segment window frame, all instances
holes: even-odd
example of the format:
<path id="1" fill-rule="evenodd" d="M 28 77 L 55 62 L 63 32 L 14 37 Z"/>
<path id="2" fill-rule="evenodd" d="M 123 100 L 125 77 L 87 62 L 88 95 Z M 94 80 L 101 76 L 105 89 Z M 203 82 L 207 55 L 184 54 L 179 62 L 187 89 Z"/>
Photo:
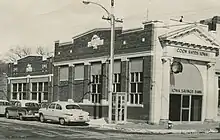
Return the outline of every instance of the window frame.
<path id="1" fill-rule="evenodd" d="M 143 105 L 143 72 L 130 72 L 129 77 L 129 96 L 128 101 L 130 105 Z M 133 91 L 132 92 L 133 88 L 132 90 L 132 85 L 135 85 L 135 90 Z M 140 91 L 139 92 L 139 87 L 140 85 L 142 90 Z"/>
<path id="2" fill-rule="evenodd" d="M 64 67 L 59 67 L 59 76 L 58 74 L 59 78 L 59 82 L 62 82 L 70 80 L 69 79 L 69 67 L 67 66 L 62 66 Z M 61 69 L 67 69 L 66 73 L 67 71 L 67 77 L 63 78 L 61 78 Z"/>
<path id="3" fill-rule="evenodd" d="M 97 75 L 93 74 L 95 75 L 91 75 L 91 81 L 92 81 L 90 89 L 91 93 L 90 95 L 90 99 L 92 103 L 101 103 L 101 98 L 102 86 L 101 82 L 102 84 L 101 74 L 95 74 Z M 95 92 L 93 92 L 93 86 L 95 86 Z"/>

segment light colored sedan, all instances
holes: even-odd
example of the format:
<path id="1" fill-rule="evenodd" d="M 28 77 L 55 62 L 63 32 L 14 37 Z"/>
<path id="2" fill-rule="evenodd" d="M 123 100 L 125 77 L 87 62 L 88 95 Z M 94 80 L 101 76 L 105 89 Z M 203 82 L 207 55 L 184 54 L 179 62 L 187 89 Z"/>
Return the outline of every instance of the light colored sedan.
<path id="1" fill-rule="evenodd" d="M 10 106 L 10 103 L 6 100 L 0 100 L 0 115 L 5 115 L 5 109 Z"/>
<path id="2" fill-rule="evenodd" d="M 52 102 L 49 106 L 45 108 L 41 108 L 39 111 L 40 120 L 41 122 L 45 122 L 45 121 L 49 120 L 53 121 L 58 122 L 62 125 L 66 124 L 67 123 L 76 122 L 80 122 L 84 123 L 89 121 L 89 113 L 85 111 L 82 110 L 78 104 L 73 102 L 74 101 L 59 101 L 55 102 Z"/>

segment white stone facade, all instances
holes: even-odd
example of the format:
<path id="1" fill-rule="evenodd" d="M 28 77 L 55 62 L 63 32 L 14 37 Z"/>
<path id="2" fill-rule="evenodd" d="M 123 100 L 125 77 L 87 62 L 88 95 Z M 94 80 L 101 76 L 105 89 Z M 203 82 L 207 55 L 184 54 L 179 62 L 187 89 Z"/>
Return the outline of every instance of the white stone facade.
<path id="1" fill-rule="evenodd" d="M 170 100 L 171 94 L 180 95 L 181 102 L 180 115 L 180 120 L 178 121 L 183 122 L 186 118 L 186 122 L 190 122 L 198 116 L 201 116 L 200 122 L 207 121 L 213 121 L 216 119 L 218 110 L 218 98 L 217 87 L 216 83 L 218 78 L 215 74 L 216 59 L 218 54 L 219 49 L 219 45 L 212 36 L 197 25 L 191 25 L 183 28 L 181 25 L 179 30 L 170 31 L 173 28 L 160 28 L 163 27 L 162 23 L 156 22 L 154 24 L 154 48 L 153 52 L 154 56 L 153 63 L 153 71 L 152 80 L 153 82 L 151 94 L 150 121 L 152 123 L 166 122 L 166 121 L 170 120 L 170 104 L 171 106 Z M 178 80 L 178 74 L 175 78 L 177 84 L 179 89 L 173 90 L 174 92 L 172 94 L 171 80 L 171 64 L 177 60 L 183 64 L 183 69 L 189 67 L 188 74 L 192 74 L 192 78 L 186 79 L 182 81 Z M 202 98 L 201 109 L 201 115 L 194 115 L 200 113 L 192 104 L 199 103 L 195 99 L 194 103 L 194 96 Z M 185 95 L 189 97 L 189 107 L 184 110 L 183 95 L 185 99 Z M 195 76 L 193 80 L 193 74 L 197 75 L 202 80 L 198 80 Z M 191 66 L 194 70 L 194 74 L 189 71 Z M 201 83 L 200 85 L 197 83 Z"/>

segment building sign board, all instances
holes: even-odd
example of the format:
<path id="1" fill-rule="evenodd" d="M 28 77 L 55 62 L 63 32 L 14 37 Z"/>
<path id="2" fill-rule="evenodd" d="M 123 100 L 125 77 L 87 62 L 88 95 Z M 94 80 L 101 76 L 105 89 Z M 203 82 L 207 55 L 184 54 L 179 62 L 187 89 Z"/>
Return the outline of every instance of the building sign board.
<path id="1" fill-rule="evenodd" d="M 202 51 L 190 49 L 184 48 L 177 48 L 176 51 L 177 53 L 186 54 L 194 55 L 206 57 L 209 57 L 209 53 Z"/>
<path id="2" fill-rule="evenodd" d="M 171 93 L 182 94 L 202 94 L 202 90 L 188 89 L 181 89 L 175 88 L 171 88 Z"/>

